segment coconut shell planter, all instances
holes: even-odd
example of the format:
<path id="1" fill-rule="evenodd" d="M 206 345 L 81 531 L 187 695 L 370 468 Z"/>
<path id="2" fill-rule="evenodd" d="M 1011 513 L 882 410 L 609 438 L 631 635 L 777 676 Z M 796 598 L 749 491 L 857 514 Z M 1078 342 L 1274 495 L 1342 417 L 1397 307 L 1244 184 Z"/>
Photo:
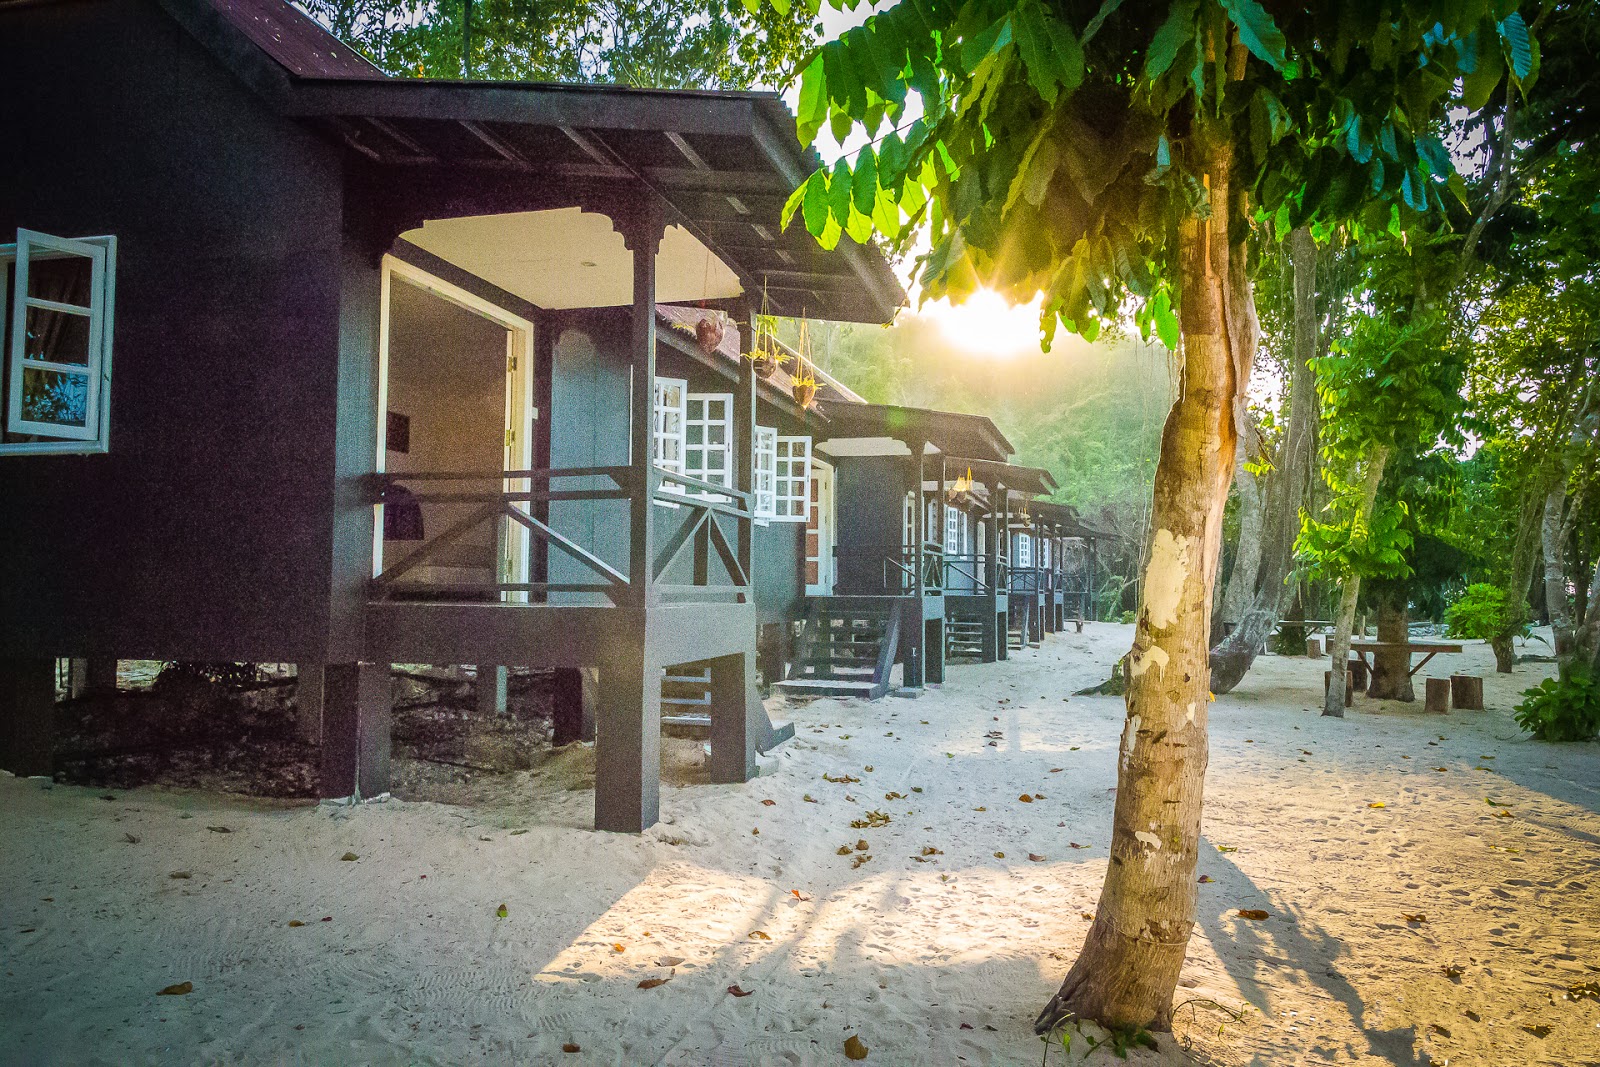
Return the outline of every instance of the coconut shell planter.
<path id="1" fill-rule="evenodd" d="M 717 351 L 725 334 L 726 326 L 724 321 L 720 315 L 711 315 L 702 318 L 696 325 L 695 334 L 698 345 L 707 354 L 711 354 Z"/>
<path id="2" fill-rule="evenodd" d="M 816 380 L 796 378 L 792 383 L 792 394 L 797 404 L 803 407 L 809 407 L 814 399 L 817 391 L 818 386 Z"/>

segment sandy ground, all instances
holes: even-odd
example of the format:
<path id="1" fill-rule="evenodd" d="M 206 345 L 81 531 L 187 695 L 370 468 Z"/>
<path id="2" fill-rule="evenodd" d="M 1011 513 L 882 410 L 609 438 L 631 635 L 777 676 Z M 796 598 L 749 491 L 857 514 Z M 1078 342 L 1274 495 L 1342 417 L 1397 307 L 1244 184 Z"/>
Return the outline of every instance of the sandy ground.
<path id="1" fill-rule="evenodd" d="M 954 667 L 942 691 L 872 704 L 826 700 L 782 709 L 800 728 L 749 785 L 665 787 L 662 824 L 640 838 L 591 834 L 584 752 L 569 750 L 536 770 L 500 779 L 470 807 L 397 802 L 354 809 L 255 803 L 151 789 L 115 794 L 0 777 L 0 1061 L 6 1064 L 455 1063 L 665 1065 L 844 1064 L 844 1040 L 858 1035 L 872 1064 L 1039 1064 L 1046 1051 L 1029 1027 L 1080 945 L 1105 867 L 1121 700 L 1064 696 L 1103 677 L 1130 640 L 1130 627 L 1099 625 L 998 665 Z M 1546 667 L 1495 677 L 1487 649 L 1473 645 L 1460 657 L 1438 657 L 1425 673 L 1470 669 L 1487 677 L 1488 712 L 1428 716 L 1415 706 L 1358 704 L 1345 721 L 1316 715 L 1322 663 L 1265 657 L 1238 692 L 1215 703 L 1199 909 L 1174 1036 L 1195 1062 L 1221 1064 L 1600 1064 L 1600 1002 L 1566 999 L 1567 988 L 1600 978 L 1600 745 L 1549 746 L 1525 740 L 1508 716 L 1517 691 Z M 1239 908 L 1267 910 L 1264 922 L 1238 918 Z M 189 981 L 189 995 L 156 995 Z"/>

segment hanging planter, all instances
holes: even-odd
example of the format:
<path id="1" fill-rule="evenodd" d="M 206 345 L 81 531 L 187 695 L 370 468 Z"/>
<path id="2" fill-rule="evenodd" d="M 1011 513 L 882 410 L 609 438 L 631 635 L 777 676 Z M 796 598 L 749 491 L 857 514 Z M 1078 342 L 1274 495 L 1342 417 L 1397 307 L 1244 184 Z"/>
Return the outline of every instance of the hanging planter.
<path id="1" fill-rule="evenodd" d="M 715 311 L 701 318 L 694 329 L 697 343 L 703 352 L 709 355 L 716 353 L 726 333 L 726 321 L 721 312 Z"/>
<path id="2" fill-rule="evenodd" d="M 796 348 L 796 366 L 792 374 L 792 394 L 797 404 L 804 408 L 809 408 L 814 400 L 818 386 L 810 356 L 808 323 L 803 314 L 800 320 Z"/>
<path id="3" fill-rule="evenodd" d="M 776 335 L 777 319 L 770 313 L 768 300 L 764 287 L 760 314 L 756 315 L 753 351 L 744 354 L 744 358 L 751 359 L 756 376 L 763 380 L 770 380 L 781 365 L 790 358 L 778 342 Z"/>
<path id="4" fill-rule="evenodd" d="M 792 394 L 797 404 L 804 408 L 809 408 L 814 400 L 818 386 L 817 380 L 808 375 L 804 377 L 795 377 L 792 381 Z"/>

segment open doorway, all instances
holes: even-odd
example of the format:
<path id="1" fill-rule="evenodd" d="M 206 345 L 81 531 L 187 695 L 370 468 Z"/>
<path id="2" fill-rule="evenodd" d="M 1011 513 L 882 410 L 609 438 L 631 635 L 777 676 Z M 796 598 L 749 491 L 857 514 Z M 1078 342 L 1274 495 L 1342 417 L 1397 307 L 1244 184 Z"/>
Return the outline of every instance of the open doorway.
<path id="1" fill-rule="evenodd" d="M 421 478 L 392 492 L 386 504 L 379 506 L 375 524 L 375 575 L 398 563 L 456 525 L 483 502 L 414 500 L 411 494 L 447 486 L 453 494 L 527 490 L 528 480 L 504 475 L 532 467 L 532 323 L 389 256 L 384 263 L 377 470 L 395 475 L 451 474 L 452 481 L 435 483 Z M 435 588 L 446 599 L 527 601 L 526 591 L 498 591 L 494 586 L 529 582 L 529 540 L 524 526 L 505 517 L 476 524 L 446 545 L 436 546 L 407 576 L 418 585 Z"/>

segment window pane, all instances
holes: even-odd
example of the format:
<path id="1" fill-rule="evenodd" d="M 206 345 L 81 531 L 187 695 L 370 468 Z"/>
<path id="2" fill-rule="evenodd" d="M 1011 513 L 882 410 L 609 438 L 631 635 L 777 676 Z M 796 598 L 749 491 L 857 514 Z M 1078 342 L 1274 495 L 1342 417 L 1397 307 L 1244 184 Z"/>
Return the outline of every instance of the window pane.
<path id="1" fill-rule="evenodd" d="M 30 257 L 28 263 L 28 296 L 83 307 L 89 307 L 92 276 L 92 261 L 82 256 L 66 256 L 58 258 L 44 258 Z"/>
<path id="2" fill-rule="evenodd" d="M 34 307 L 28 307 L 26 316 L 25 358 L 87 367 L 89 360 L 89 333 L 90 321 L 87 316 Z"/>
<path id="3" fill-rule="evenodd" d="M 22 417 L 25 421 L 86 428 L 88 420 L 88 376 L 26 367 L 23 372 L 21 410 Z"/>
<path id="4" fill-rule="evenodd" d="M 692 421 L 687 425 L 687 442 L 691 445 L 699 445 L 703 443 L 704 437 L 704 429 L 702 425 Z"/>

